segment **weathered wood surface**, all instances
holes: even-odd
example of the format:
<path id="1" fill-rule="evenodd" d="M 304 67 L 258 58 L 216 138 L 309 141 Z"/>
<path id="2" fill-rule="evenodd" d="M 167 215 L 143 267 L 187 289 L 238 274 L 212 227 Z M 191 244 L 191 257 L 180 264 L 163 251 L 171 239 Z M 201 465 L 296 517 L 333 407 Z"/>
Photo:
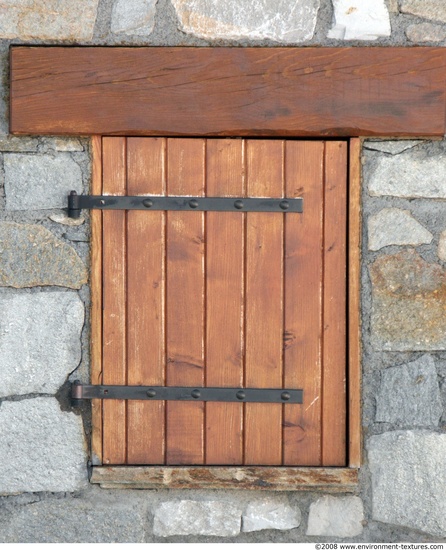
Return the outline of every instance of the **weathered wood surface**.
<path id="1" fill-rule="evenodd" d="M 21 134 L 197 135 L 330 136 L 443 136 L 445 132 L 445 77 L 446 51 L 440 48 L 171 48 L 31 47 L 18 46 L 11 49 L 11 107 L 10 128 L 12 133 Z"/>
<path id="2" fill-rule="evenodd" d="M 348 370 L 349 401 L 348 405 L 349 451 L 348 463 L 350 467 L 359 467 L 361 463 L 362 442 L 361 423 L 361 347 L 360 294 L 361 210 L 360 206 L 361 182 L 361 144 L 360 139 L 352 139 L 350 143 L 349 158 L 349 229 L 348 258 L 349 274 L 348 297 L 348 351 L 349 355 Z"/>
<path id="3" fill-rule="evenodd" d="M 358 478 L 358 470 L 345 468 L 239 467 L 127 467 L 94 467 L 90 482 L 100 484 L 103 488 L 138 489 L 161 489 L 165 488 L 176 489 L 196 488 L 205 489 L 241 489 L 287 491 L 310 491 L 353 492 L 357 490 Z"/>

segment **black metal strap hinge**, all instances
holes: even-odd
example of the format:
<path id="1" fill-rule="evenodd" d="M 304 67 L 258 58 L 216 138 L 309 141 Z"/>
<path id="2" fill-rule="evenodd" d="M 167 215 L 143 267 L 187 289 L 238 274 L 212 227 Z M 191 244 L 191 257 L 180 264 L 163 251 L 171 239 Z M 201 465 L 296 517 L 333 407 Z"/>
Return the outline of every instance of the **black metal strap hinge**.
<path id="1" fill-rule="evenodd" d="M 278 403 L 291 404 L 303 404 L 303 389 L 269 389 L 247 388 L 183 387 L 149 386 L 127 386 L 105 385 L 84 385 L 76 380 L 72 385 L 72 396 L 73 404 L 79 404 L 82 399 L 111 399 L 134 400 L 199 401 L 232 402 Z"/>
<path id="2" fill-rule="evenodd" d="M 241 197 L 204 197 L 150 196 L 109 196 L 77 195 L 76 191 L 72 191 L 68 197 L 68 216 L 72 218 L 78 218 L 82 209 L 123 210 L 147 210 L 180 211 L 260 212 L 302 213 L 303 209 L 303 198 L 263 198 Z"/>

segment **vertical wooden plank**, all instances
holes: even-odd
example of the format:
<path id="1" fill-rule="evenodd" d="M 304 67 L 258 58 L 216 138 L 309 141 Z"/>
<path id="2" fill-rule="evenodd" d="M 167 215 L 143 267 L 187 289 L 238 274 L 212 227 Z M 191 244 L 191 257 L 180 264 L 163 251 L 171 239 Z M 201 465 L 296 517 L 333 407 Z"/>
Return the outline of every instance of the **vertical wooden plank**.
<path id="1" fill-rule="evenodd" d="M 349 367 L 348 371 L 349 393 L 349 466 L 358 468 L 361 464 L 361 419 L 360 408 L 361 374 L 360 322 L 360 261 L 361 239 L 361 202 L 360 198 L 361 186 L 361 140 L 356 138 L 350 140 L 349 155 L 349 246 L 348 250 L 349 278 L 348 334 L 349 352 Z"/>
<path id="2" fill-rule="evenodd" d="M 285 405 L 284 410 L 284 464 L 291 465 L 317 466 L 321 464 L 321 410 L 322 278 L 323 211 L 324 143 L 320 141 L 286 141 L 286 197 L 304 197 L 303 214 L 285 216 L 285 286 L 284 375 L 285 387 L 304 389 L 304 405 Z"/>
<path id="3" fill-rule="evenodd" d="M 126 211 L 103 211 L 103 329 L 104 333 L 103 346 L 103 383 L 113 385 L 126 385 Z M 103 405 L 103 460 L 105 464 L 124 464 L 126 460 L 126 402 L 122 400 L 104 400 Z M 126 138 L 108 138 L 103 138 L 103 193 L 109 195 L 124 195 L 126 190 Z"/>
<path id="4" fill-rule="evenodd" d="M 90 214 L 91 218 L 91 273 L 90 277 L 91 291 L 91 384 L 102 384 L 102 211 L 93 209 Z M 102 464 L 102 400 L 94 399 L 92 403 L 92 426 L 91 455 L 92 465 Z M 91 141 L 92 155 L 92 171 L 91 194 L 102 195 L 102 136 L 93 136 Z"/>
<path id="5" fill-rule="evenodd" d="M 266 388 L 271 387 L 282 387 L 283 291 L 283 214 L 259 213 L 247 213 L 246 242 L 246 349 L 245 377 L 246 387 Z M 247 403 L 245 407 L 245 464 L 277 465 L 282 463 L 282 404 L 271 404 Z M 283 197 L 283 167 L 284 143 L 280 140 L 247 140 L 247 196 Z"/>
<path id="6" fill-rule="evenodd" d="M 204 240 L 204 212 L 168 212 L 166 232 L 167 248 L 167 385 L 178 386 L 204 386 L 204 255 L 205 251 Z M 167 405 L 166 464 L 203 464 L 205 459 L 204 454 L 204 403 L 169 401 Z M 168 174 L 167 189 L 169 195 L 203 196 L 205 189 L 205 139 L 168 139 Z"/>
<path id="7" fill-rule="evenodd" d="M 240 213 L 220 212 L 208 212 L 206 222 L 206 244 L 207 248 L 206 271 L 206 385 L 218 387 L 243 387 L 243 319 L 244 275 L 243 271 L 244 257 L 244 215 Z M 243 403 L 218 403 L 208 402 L 206 406 L 206 464 L 242 464 L 243 458 L 242 425 L 243 421 Z M 239 139 L 227 140 L 210 138 L 207 142 L 206 187 L 208 196 L 244 196 L 244 142 Z"/>
<path id="8" fill-rule="evenodd" d="M 165 225 L 165 212 L 137 211 L 133 210 L 127 213 L 127 259 L 128 263 L 127 286 L 127 332 L 128 336 L 127 379 L 129 385 L 164 385 L 165 381 L 164 287 Z M 164 401 L 129 401 L 127 405 L 127 463 L 132 464 L 164 464 Z M 127 138 L 127 194 L 132 195 L 158 195 L 165 194 L 165 151 L 166 141 L 162 138 Z"/>
<path id="9" fill-rule="evenodd" d="M 323 379 L 322 438 L 322 466 L 342 466 L 346 464 L 346 295 L 346 263 L 347 157 L 347 142 L 327 141 L 326 145 L 325 168 L 324 252 L 323 345 Z"/>

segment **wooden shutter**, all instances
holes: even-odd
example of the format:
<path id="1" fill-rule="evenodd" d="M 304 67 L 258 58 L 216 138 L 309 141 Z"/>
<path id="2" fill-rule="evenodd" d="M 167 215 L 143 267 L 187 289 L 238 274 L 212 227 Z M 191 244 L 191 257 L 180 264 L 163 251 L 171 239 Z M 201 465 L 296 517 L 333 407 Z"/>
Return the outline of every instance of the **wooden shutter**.
<path id="1" fill-rule="evenodd" d="M 275 388 L 303 388 L 303 404 L 164 402 L 106 400 L 94 403 L 94 440 L 105 464 L 346 466 L 346 264 L 347 141 L 317 141 L 233 139 L 133 138 L 102 138 L 102 188 L 94 191 L 106 195 L 153 195 L 281 197 L 304 197 L 303 213 L 111 211 L 94 212 L 97 228 L 102 215 L 102 239 L 93 253 L 102 257 L 102 380 L 103 384 Z"/>

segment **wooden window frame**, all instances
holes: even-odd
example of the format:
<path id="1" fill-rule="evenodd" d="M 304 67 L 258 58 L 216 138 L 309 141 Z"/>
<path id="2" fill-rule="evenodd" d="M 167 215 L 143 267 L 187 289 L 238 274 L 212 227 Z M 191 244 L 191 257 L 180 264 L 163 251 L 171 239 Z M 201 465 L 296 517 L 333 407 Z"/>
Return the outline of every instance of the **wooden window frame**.
<path id="1" fill-rule="evenodd" d="M 445 133 L 445 80 L 446 50 L 441 48 L 104 48 L 23 47 L 11 48 L 11 81 L 10 126 L 12 134 L 92 135 L 93 170 L 92 193 L 99 194 L 102 181 L 101 135 L 137 136 L 208 136 L 341 137 L 349 137 L 348 316 L 348 467 L 237 467 L 101 466 L 101 424 L 100 403 L 93 401 L 92 482 L 111 488 L 230 488 L 288 490 L 354 491 L 357 487 L 362 447 L 360 395 L 361 377 L 360 301 L 360 168 L 361 138 L 368 136 L 393 137 L 443 137 Z M 100 212 L 91 211 L 92 251 L 91 284 L 92 293 L 91 372 L 92 384 L 101 383 L 102 300 L 102 233 Z"/>

